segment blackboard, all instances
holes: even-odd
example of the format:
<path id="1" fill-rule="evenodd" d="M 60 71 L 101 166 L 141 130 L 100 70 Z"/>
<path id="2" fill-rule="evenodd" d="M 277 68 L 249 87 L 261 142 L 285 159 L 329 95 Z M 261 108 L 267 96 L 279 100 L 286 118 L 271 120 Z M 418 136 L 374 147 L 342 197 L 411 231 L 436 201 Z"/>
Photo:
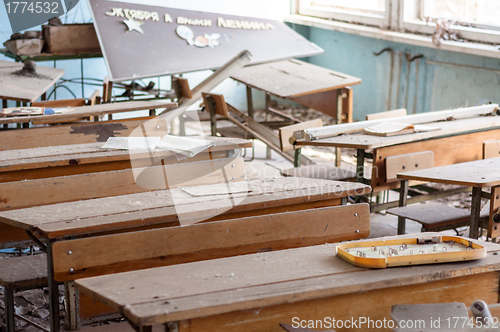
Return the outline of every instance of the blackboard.
<path id="1" fill-rule="evenodd" d="M 110 76 L 113 81 L 120 81 L 150 77 L 176 74 L 209 69 L 215 69 L 221 66 L 243 50 L 249 50 L 252 54 L 251 64 L 261 63 L 295 57 L 304 57 L 323 53 L 323 50 L 297 33 L 282 22 L 264 19 L 177 9 L 139 4 L 100 0 L 89 0 L 94 24 Z M 179 36 L 182 32 L 175 31 L 180 25 L 187 35 L 191 31 L 194 38 L 200 36 L 199 41 L 208 41 L 204 37 L 220 37 L 211 39 L 219 46 L 209 47 L 198 47 Z M 130 30 L 125 22 L 141 22 L 139 29 Z"/>

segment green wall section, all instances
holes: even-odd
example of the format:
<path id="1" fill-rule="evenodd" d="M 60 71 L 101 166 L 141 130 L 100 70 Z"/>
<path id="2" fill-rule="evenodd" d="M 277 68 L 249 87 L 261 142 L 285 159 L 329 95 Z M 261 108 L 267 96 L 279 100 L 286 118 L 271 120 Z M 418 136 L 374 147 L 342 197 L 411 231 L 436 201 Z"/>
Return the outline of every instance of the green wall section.
<path id="1" fill-rule="evenodd" d="M 398 43 L 329 30 L 290 24 L 292 28 L 325 50 L 324 54 L 308 58 L 311 63 L 361 78 L 363 83 L 354 87 L 354 119 L 363 120 L 366 114 L 405 107 L 409 114 L 468 106 L 486 102 L 500 103 L 500 59 L 472 55 Z M 378 56 L 374 54 L 388 48 L 390 48 Z M 420 56 L 410 61 L 414 56 Z M 391 52 L 393 57 L 391 62 Z"/>

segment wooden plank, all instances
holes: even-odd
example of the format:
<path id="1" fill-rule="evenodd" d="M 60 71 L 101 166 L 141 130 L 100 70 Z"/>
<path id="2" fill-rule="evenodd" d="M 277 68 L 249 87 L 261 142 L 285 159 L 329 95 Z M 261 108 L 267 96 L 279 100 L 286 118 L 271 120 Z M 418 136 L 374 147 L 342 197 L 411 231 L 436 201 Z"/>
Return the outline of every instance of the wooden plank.
<path id="1" fill-rule="evenodd" d="M 78 289 L 123 312 L 134 322 L 146 325 L 215 315 L 243 310 L 252 310 L 272 306 L 285 306 L 289 303 L 345 296 L 350 299 L 377 290 L 378 302 L 382 293 L 390 297 L 396 294 L 406 300 L 399 303 L 448 302 L 451 293 L 463 296 L 461 302 L 469 303 L 476 299 L 478 290 L 473 287 L 480 287 L 488 303 L 498 303 L 498 272 L 500 260 L 491 250 L 486 258 L 477 261 L 375 270 L 358 268 L 331 255 L 335 245 L 328 244 L 290 250 L 255 254 L 125 273 L 118 275 L 82 279 L 76 282 Z M 348 306 L 350 312 L 355 306 L 371 312 L 380 305 L 362 306 L 356 305 Z M 394 303 L 392 299 L 383 305 L 390 313 L 390 308 Z M 427 295 L 434 290 L 438 293 L 433 298 Z M 457 287 L 463 291 L 449 293 Z M 491 249 L 498 252 L 497 244 Z M 322 306 L 313 305 L 315 311 Z M 186 274 L 190 276 L 189 281 L 185 279 Z"/>
<path id="2" fill-rule="evenodd" d="M 467 186 L 478 187 L 480 188 L 500 185 L 500 157 L 496 158 L 486 159 L 451 165 L 444 166 L 398 174 L 398 178 L 403 179 L 426 181 Z"/>
<path id="3" fill-rule="evenodd" d="M 356 239 L 368 236 L 370 231 L 369 208 L 367 203 L 301 211 L 234 219 L 190 225 L 185 227 L 172 227 L 147 231 L 127 233 L 67 241 L 56 242 L 53 246 L 54 271 L 56 280 L 65 281 L 86 277 L 160 266 L 267 251 L 300 247 L 346 240 Z"/>
<path id="4" fill-rule="evenodd" d="M 289 142 L 295 131 L 315 127 L 319 127 L 323 125 L 321 119 L 316 119 L 314 120 L 308 121 L 280 128 L 279 131 L 279 137 L 280 147 L 281 151 L 286 151 L 293 150 L 294 148 L 293 144 Z"/>
<path id="5" fill-rule="evenodd" d="M 500 156 L 500 141 L 487 141 L 483 143 L 483 159 L 495 158 Z"/>
<path id="6" fill-rule="evenodd" d="M 439 138 L 433 140 L 423 141 L 385 147 L 374 150 L 371 185 L 374 192 L 399 188 L 399 182 L 386 183 L 386 173 L 385 159 L 391 156 L 426 151 L 433 151 L 435 156 L 434 165 L 436 167 L 454 164 L 482 159 L 483 152 L 482 150 L 483 146 L 482 142 L 488 138 L 500 136 L 500 129 L 495 129 L 482 132 L 471 133 L 458 136 Z M 456 153 L 459 149 L 460 153 Z"/>
<path id="7" fill-rule="evenodd" d="M 366 114 L 366 121 L 383 119 L 405 116 L 407 115 L 407 110 L 404 108 L 400 108 L 402 109 L 398 109 L 387 111 L 376 113 Z"/>
<path id="8" fill-rule="evenodd" d="M 148 101 L 130 101 L 118 103 L 104 104 L 76 107 L 70 112 L 62 114 L 54 114 L 38 116 L 37 119 L 46 121 L 63 122 L 67 119 L 70 119 L 76 117 L 85 117 L 134 111 L 177 107 L 177 103 L 163 100 L 152 100 Z M 9 117 L 7 118 L 0 118 L 0 124 L 17 123 L 24 123 L 31 122 L 34 117 Z"/>
<path id="9" fill-rule="evenodd" d="M 85 106 L 85 99 L 83 98 L 77 98 L 73 99 L 56 100 L 42 101 L 36 101 L 31 103 L 31 106 L 36 107 L 48 107 L 50 108 L 55 107 L 59 108 L 60 107 L 74 107 Z"/>
<path id="10" fill-rule="evenodd" d="M 74 144 L 100 142 L 104 142 L 110 137 L 125 137 L 130 135 L 134 129 L 151 118 L 145 117 L 143 118 L 127 119 L 108 121 L 104 121 L 96 123 L 85 123 L 33 128 L 5 130 L 0 131 L 0 139 L 2 143 L 0 146 L 0 151 L 9 150 Z M 162 132 L 166 127 L 166 125 L 160 124 Z"/>
<path id="11" fill-rule="evenodd" d="M 354 95 L 353 97 L 354 92 L 352 87 L 346 87 L 342 89 L 342 93 L 346 95 L 346 96 L 347 97 L 343 98 L 343 102 L 342 117 L 341 122 L 338 121 L 338 123 L 352 123 L 353 121 L 353 101 Z"/>
<path id="12" fill-rule="evenodd" d="M 206 93 L 203 92 L 202 94 L 205 106 L 206 105 L 212 101 L 215 105 L 215 113 L 222 116 L 226 117 L 229 115 L 228 111 L 228 107 L 224 99 L 223 95 Z"/>
<path id="13" fill-rule="evenodd" d="M 272 95 L 282 98 L 298 97 L 304 95 L 332 90 L 361 83 L 361 79 L 325 68 L 321 67 L 295 59 L 291 59 L 246 67 L 231 75 L 232 78 L 246 85 L 269 93 Z"/>
<path id="14" fill-rule="evenodd" d="M 390 121 L 401 122 L 411 124 L 416 124 L 429 123 L 437 121 L 442 121 L 450 119 L 457 120 L 457 119 L 472 118 L 479 115 L 488 114 L 492 114 L 498 110 L 498 104 L 489 104 L 480 106 L 461 108 L 450 110 L 439 111 L 408 115 L 405 117 L 388 118 L 379 120 L 363 121 L 352 123 L 337 125 L 326 126 L 317 128 L 311 128 L 304 131 L 303 135 L 307 141 L 328 137 L 330 137 L 341 134 L 357 132 L 361 131 L 365 128 L 381 123 Z"/>
<path id="15" fill-rule="evenodd" d="M 176 94 L 177 92 L 178 98 L 185 98 L 189 99 L 192 98 L 192 92 L 189 86 L 188 80 L 186 78 L 174 76 L 172 78 L 172 82 L 174 86 L 174 91 L 177 86 Z"/>
<path id="16" fill-rule="evenodd" d="M 57 82 L 57 80 L 63 76 L 64 70 L 55 68 L 40 66 L 36 65 L 36 72 L 44 78 L 21 76 L 13 73 L 23 69 L 23 63 L 19 63 L 0 60 L 0 75 L 3 79 L 0 83 L 0 99 L 15 100 L 19 101 L 32 102 L 37 99 Z M 4 120 L 2 117 L 0 120 Z"/>
<path id="17" fill-rule="evenodd" d="M 500 228 L 498 224 L 499 223 L 494 222 L 493 217 L 500 207 L 500 187 L 496 186 L 491 188 L 490 207 L 489 212 L 489 216 L 488 237 L 491 238 L 495 238 L 500 237 Z"/>
<path id="18" fill-rule="evenodd" d="M 222 213 L 236 213 L 245 211 L 249 215 L 273 208 L 280 208 L 282 212 L 303 208 L 300 204 L 316 203 L 325 206 L 340 204 L 341 197 L 367 193 L 371 190 L 369 186 L 354 183 L 298 178 L 281 178 L 268 181 L 248 181 L 249 193 L 232 194 L 232 199 L 221 199 L 220 195 L 192 196 L 180 189 L 165 190 L 89 200 L 0 212 L 0 221 L 24 229 L 30 229 L 44 236 L 59 236 L 66 233 L 96 232 L 127 227 L 149 226 L 157 224 L 172 222 L 179 222 L 179 209 L 185 209 L 184 218 L 188 219 L 211 218 Z"/>
<path id="19" fill-rule="evenodd" d="M 181 185 L 185 186 L 194 185 L 225 183 L 225 178 L 222 172 L 213 172 L 224 167 L 227 179 L 232 182 L 245 181 L 244 163 L 242 158 L 222 159 L 151 167 L 146 169 L 131 169 L 43 179 L 13 182 L 0 183 L 0 210 L 15 209 L 27 207 L 74 201 L 85 199 L 108 197 L 137 193 L 153 190 L 175 188 Z M 168 181 L 163 180 L 165 174 L 168 174 Z M 45 195 L 40 195 L 41 191 Z"/>
<path id="20" fill-rule="evenodd" d="M 433 151 L 424 151 L 420 152 L 412 153 L 400 155 L 387 157 L 385 161 L 386 169 L 386 183 L 397 181 L 397 174 L 401 172 L 414 171 L 412 170 L 431 168 L 434 166 L 434 155 Z"/>
<path id="21" fill-rule="evenodd" d="M 347 321 L 349 325 L 354 321 L 361 330 L 369 331 L 373 330 L 388 331 L 394 331 L 389 327 L 391 319 L 391 308 L 394 303 L 414 304 L 429 303 L 435 302 L 440 303 L 454 302 L 471 304 L 478 293 L 483 294 L 489 303 L 494 303 L 494 292 L 499 288 L 494 284 L 498 276 L 497 272 L 483 275 L 465 276 L 448 280 L 432 281 L 421 284 L 380 289 L 325 298 L 284 304 L 249 310 L 238 311 L 180 322 L 179 332 L 193 332 L 215 330 L 222 332 L 234 331 L 234 327 L 238 326 L 238 331 L 265 331 L 282 332 L 283 330 L 276 327 L 281 322 L 287 322 L 291 324 L 297 321 L 297 316 L 301 320 L 306 320 L 304 324 L 308 324 L 310 320 L 323 322 L 323 328 L 334 327 L 330 324 L 334 318 L 339 325 L 341 320 L 343 326 Z M 377 330 L 375 325 L 378 320 L 382 328 Z M 385 319 L 387 328 L 382 327 Z M 441 320 L 441 328 L 446 323 Z M 325 316 L 331 319 L 325 320 Z M 369 318 L 372 322 L 368 324 Z M 321 325 L 318 325 L 318 332 Z M 360 322 L 365 322 L 361 326 Z"/>

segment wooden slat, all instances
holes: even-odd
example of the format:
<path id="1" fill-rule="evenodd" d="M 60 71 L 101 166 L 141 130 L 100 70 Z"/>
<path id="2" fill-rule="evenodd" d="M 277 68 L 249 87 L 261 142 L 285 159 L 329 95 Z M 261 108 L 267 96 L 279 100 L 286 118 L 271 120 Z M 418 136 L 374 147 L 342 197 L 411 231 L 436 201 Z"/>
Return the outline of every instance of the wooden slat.
<path id="1" fill-rule="evenodd" d="M 203 98 L 204 102 L 205 105 L 209 103 L 210 103 L 212 99 L 215 105 L 215 113 L 224 117 L 227 117 L 229 113 L 228 112 L 228 107 L 224 99 L 223 95 L 218 94 L 202 93 Z"/>
<path id="2" fill-rule="evenodd" d="M 434 166 L 437 167 L 482 159 L 483 152 L 482 150 L 485 139 L 498 136 L 500 138 L 500 129 L 486 131 L 436 139 L 427 141 L 423 141 L 379 148 L 374 151 L 371 185 L 374 192 L 398 188 L 400 182 L 387 183 L 385 171 L 385 158 L 391 156 L 424 151 L 433 151 L 435 156 L 434 161 Z"/>
<path id="3" fill-rule="evenodd" d="M 245 180 L 244 164 L 242 158 L 213 160 L 151 167 L 146 169 L 130 169 L 106 172 L 101 172 L 79 175 L 15 182 L 0 183 L 0 210 L 14 209 L 88 199 L 116 196 L 137 193 L 153 190 L 175 188 L 181 185 L 185 186 L 196 185 L 224 183 L 226 179 L 235 182 Z M 222 167 L 226 170 L 226 177 L 219 171 Z M 168 181 L 163 177 L 168 173 Z"/>
<path id="4" fill-rule="evenodd" d="M 8 61 L 0 61 L 0 75 L 3 79 L 0 83 L 0 99 L 15 100 L 19 101 L 32 102 L 39 98 L 39 97 L 56 83 L 59 78 L 63 76 L 64 70 L 55 68 L 40 66 L 37 65 L 36 70 L 37 73 L 49 78 L 40 78 L 16 75 L 12 73 L 23 69 L 23 63 L 19 63 Z"/>
<path id="5" fill-rule="evenodd" d="M 302 130 L 309 128 L 318 127 L 322 126 L 323 124 L 321 119 L 317 119 L 313 120 L 279 128 L 279 137 L 280 147 L 281 151 L 286 151 L 293 150 L 294 148 L 293 144 L 290 143 L 290 139 L 295 131 Z"/>
<path id="6" fill-rule="evenodd" d="M 282 332 L 283 330 L 275 327 L 281 322 L 294 323 L 294 317 L 306 320 L 306 324 L 312 321 L 323 321 L 330 322 L 325 317 L 348 323 L 357 322 L 358 330 L 370 331 L 374 330 L 387 331 L 394 331 L 389 328 L 383 329 L 383 323 L 385 319 L 387 327 L 391 318 L 391 308 L 394 303 L 416 304 L 437 302 L 439 303 L 456 302 L 470 305 L 478 294 L 482 294 L 489 303 L 495 302 L 495 291 L 499 289 L 495 283 L 499 274 L 494 272 L 481 275 L 464 276 L 447 280 L 431 281 L 412 285 L 391 287 L 354 293 L 270 306 L 248 310 L 235 311 L 226 314 L 212 315 L 205 318 L 198 318 L 180 322 L 179 332 L 197 332 L 213 330 L 220 332 L 234 331 L 234 327 L 238 326 L 238 331 L 265 331 Z M 374 327 L 377 321 L 381 321 L 382 329 Z M 350 329 L 335 329 L 335 331 L 346 331 Z M 441 328 L 446 323 L 442 319 Z M 322 328 L 330 327 L 326 324 Z M 371 321 L 368 325 L 368 316 Z M 365 322 L 362 326 L 359 322 Z M 417 330 L 421 331 L 432 331 L 430 330 Z M 466 331 L 461 329 L 455 331 Z"/>
<path id="7" fill-rule="evenodd" d="M 499 224 L 494 222 L 493 217 L 500 207 L 500 187 L 496 186 L 491 188 L 490 208 L 488 212 L 489 212 L 489 218 L 488 237 L 493 238 L 495 238 L 500 237 L 500 229 Z"/>
<path id="8" fill-rule="evenodd" d="M 397 174 L 401 172 L 413 171 L 414 170 L 430 168 L 434 166 L 434 153 L 431 151 L 424 151 L 420 152 L 412 153 L 400 155 L 387 157 L 385 160 L 386 170 L 386 182 L 397 181 Z"/>
<path id="9" fill-rule="evenodd" d="M 94 105 L 99 104 L 100 99 L 100 91 L 96 89 L 90 96 L 88 99 L 88 104 L 90 105 Z"/>
<path id="10" fill-rule="evenodd" d="M 500 156 L 500 141 L 488 141 L 483 143 L 483 159 L 495 158 Z"/>
<path id="11" fill-rule="evenodd" d="M 372 120 L 384 119 L 396 117 L 405 116 L 407 115 L 407 110 L 403 108 L 399 109 L 397 109 L 383 112 L 368 114 L 366 115 L 366 119 L 367 121 Z"/>
<path id="12" fill-rule="evenodd" d="M 133 130 L 151 118 L 146 117 L 144 118 L 127 119 L 92 123 L 86 123 L 34 128 L 1 130 L 0 133 L 0 139 L 2 143 L 0 146 L 0 151 L 64 145 L 100 142 L 104 142 L 110 137 L 125 137 L 131 134 Z M 166 125 L 159 124 L 162 131 L 166 129 Z M 156 130 L 153 127 L 149 130 Z"/>
<path id="13" fill-rule="evenodd" d="M 44 101 L 39 101 L 33 102 L 32 101 L 31 106 L 36 107 L 50 107 L 48 108 L 57 107 L 55 108 L 64 107 L 74 107 L 85 106 L 85 99 L 83 98 L 77 98 L 75 99 L 54 100 Z"/>
<path id="14" fill-rule="evenodd" d="M 177 106 L 177 103 L 168 101 L 155 100 L 153 101 L 132 101 L 117 103 L 88 106 L 75 107 L 72 111 L 62 114 L 53 114 L 40 116 L 36 117 L 38 120 L 43 121 L 63 122 L 67 119 L 70 119 L 76 117 L 86 117 L 125 112 L 165 108 L 171 108 Z M 9 118 L 0 118 L 0 124 L 17 123 L 22 123 L 31 122 L 35 117 L 7 117 Z"/>
<path id="15" fill-rule="evenodd" d="M 349 205 L 228 220 L 179 227 L 175 227 L 74 240 L 57 242 L 53 246 L 54 268 L 56 280 L 61 281 L 74 280 L 78 278 L 188 262 L 266 251 L 292 248 L 366 237 L 370 231 L 368 204 Z M 71 250 L 71 255 L 66 254 Z M 69 272 L 70 267 L 74 272 Z"/>
<path id="16" fill-rule="evenodd" d="M 328 244 L 289 250 L 234 257 L 131 272 L 122 274 L 82 279 L 76 282 L 78 289 L 123 312 L 134 322 L 146 325 L 164 322 L 212 316 L 231 312 L 241 317 L 241 310 L 258 310 L 250 312 L 256 320 L 260 315 L 258 309 L 272 306 L 281 307 L 281 312 L 290 314 L 286 307 L 294 303 L 312 300 L 308 305 L 315 310 L 322 310 L 321 299 L 338 299 L 337 306 L 349 308 L 348 313 L 358 307 L 365 313 L 375 312 L 380 308 L 389 314 L 395 299 L 404 303 L 448 302 L 450 296 L 469 305 L 476 298 L 479 290 L 488 303 L 496 303 L 498 299 L 498 271 L 500 267 L 500 258 L 492 252 L 500 249 L 498 245 L 490 246 L 488 257 L 477 261 L 372 270 L 355 267 L 333 255 L 335 245 Z M 371 292 L 378 292 L 370 295 L 372 305 L 359 306 L 359 300 Z M 219 325 L 231 324 L 232 319 L 226 320 L 219 316 Z M 352 305 L 342 306 L 343 302 L 349 303 L 352 297 Z M 263 319 L 269 319 L 269 314 L 262 314 Z"/>

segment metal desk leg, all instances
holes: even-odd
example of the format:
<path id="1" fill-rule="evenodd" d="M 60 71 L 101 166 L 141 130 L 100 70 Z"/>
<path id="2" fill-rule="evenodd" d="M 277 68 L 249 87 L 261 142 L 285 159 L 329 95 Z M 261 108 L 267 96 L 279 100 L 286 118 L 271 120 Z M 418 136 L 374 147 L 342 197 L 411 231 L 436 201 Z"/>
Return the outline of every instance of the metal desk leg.
<path id="1" fill-rule="evenodd" d="M 365 154 L 365 150 L 363 149 L 357 149 L 357 153 L 356 158 L 357 158 L 356 175 L 356 182 L 360 183 L 364 183 L 364 168 Z"/>
<path id="2" fill-rule="evenodd" d="M 254 117 L 253 101 L 252 96 L 252 88 L 248 86 L 246 87 L 247 101 L 247 106 L 248 116 L 253 119 Z"/>
<path id="3" fill-rule="evenodd" d="M 399 207 L 406 206 L 407 204 L 407 198 L 408 194 L 409 182 L 408 180 L 402 180 L 401 183 L 399 202 Z M 406 233 L 406 218 L 402 217 L 398 217 L 398 235 L 401 235 Z"/>
<path id="4" fill-rule="evenodd" d="M 6 329 L 7 332 L 14 332 L 15 330 L 14 303 L 14 294 L 13 289 L 9 287 L 5 287 L 4 290 L 5 309 Z"/>
<path id="5" fill-rule="evenodd" d="M 481 205 L 481 198 L 482 188 L 478 187 L 473 187 L 472 190 L 471 214 L 471 220 L 469 233 L 469 237 L 476 240 L 479 236 L 479 224 Z"/>
<path id="6" fill-rule="evenodd" d="M 301 148 L 297 148 L 295 149 L 294 160 L 294 167 L 300 167 L 301 163 Z"/>
<path id="7" fill-rule="evenodd" d="M 59 300 L 58 285 L 54 278 L 54 269 L 52 261 L 52 244 L 50 240 L 47 240 L 47 260 L 48 274 L 49 296 L 50 324 L 50 332 L 60 332 L 60 319 Z"/>

